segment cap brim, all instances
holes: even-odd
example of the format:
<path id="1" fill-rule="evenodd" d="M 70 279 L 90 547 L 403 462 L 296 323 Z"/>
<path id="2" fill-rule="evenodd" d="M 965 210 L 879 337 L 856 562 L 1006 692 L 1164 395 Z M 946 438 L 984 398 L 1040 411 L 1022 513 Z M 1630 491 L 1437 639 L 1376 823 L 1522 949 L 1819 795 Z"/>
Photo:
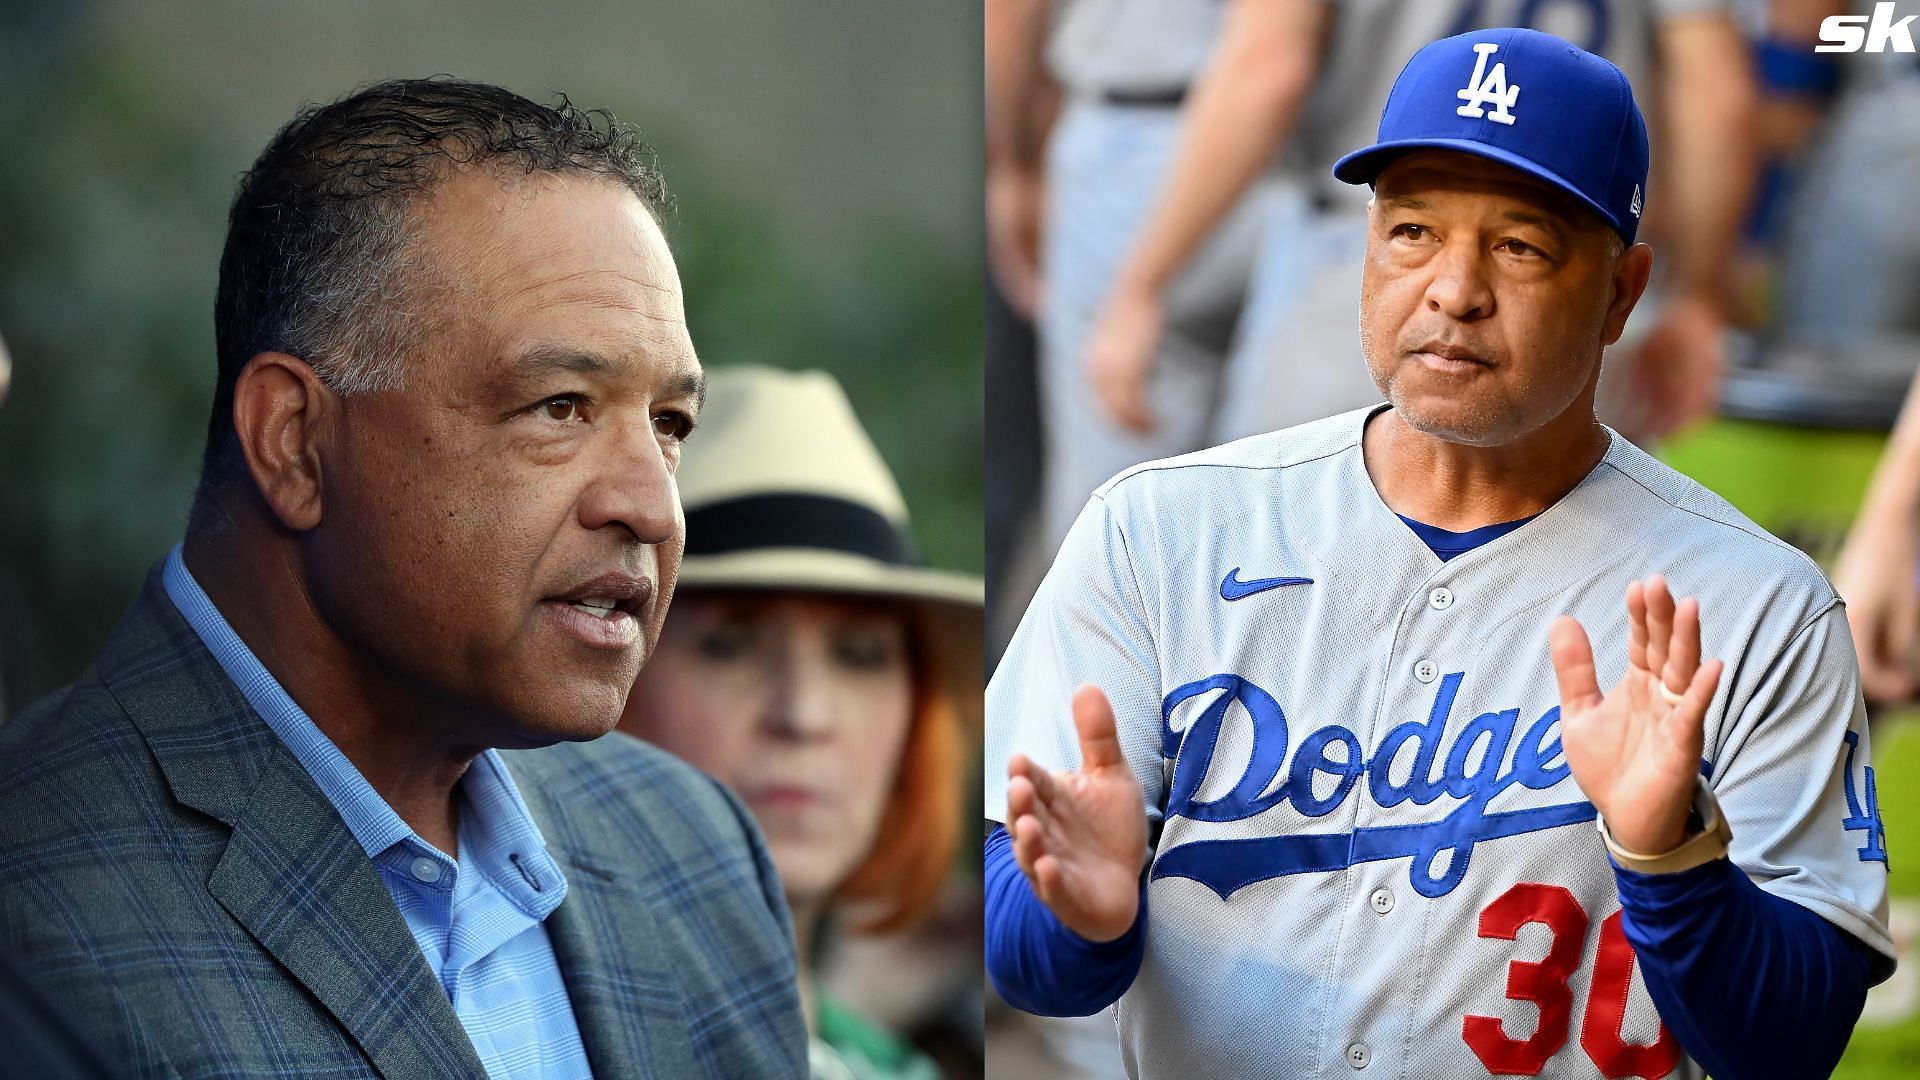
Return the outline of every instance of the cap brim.
<path id="1" fill-rule="evenodd" d="M 976 740 L 983 729 L 984 661 L 984 584 L 978 576 L 922 567 L 889 565 L 859 556 L 813 548 L 761 549 L 685 558 L 677 578 L 676 591 L 715 588 L 812 592 L 901 601 L 914 611 L 929 640 L 934 665 L 967 734 Z"/>
<path id="2" fill-rule="evenodd" d="M 1445 149 L 1473 155 L 1505 165 L 1543 182 L 1570 197 L 1599 216 L 1602 221 L 1624 236 L 1629 232 L 1610 212 L 1555 172 L 1507 150 L 1474 140 L 1433 138 L 1401 140 L 1379 143 L 1344 156 L 1335 163 L 1332 173 L 1337 180 L 1353 185 L 1372 184 L 1391 163 L 1408 152 L 1425 149 Z"/>

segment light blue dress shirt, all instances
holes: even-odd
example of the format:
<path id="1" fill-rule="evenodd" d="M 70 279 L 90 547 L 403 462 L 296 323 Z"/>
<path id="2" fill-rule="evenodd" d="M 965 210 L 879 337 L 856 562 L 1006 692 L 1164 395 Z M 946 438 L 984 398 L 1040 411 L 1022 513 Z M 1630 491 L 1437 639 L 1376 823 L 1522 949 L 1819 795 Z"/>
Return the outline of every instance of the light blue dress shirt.
<path id="1" fill-rule="evenodd" d="M 477 756 L 456 789 L 460 814 L 457 861 L 421 839 L 370 785 L 346 756 L 328 739 L 249 650 L 188 571 L 177 545 L 164 564 L 163 583 L 170 598 L 241 692 L 312 777 L 376 867 L 431 969 L 436 973 L 485 1068 L 494 1080 L 571 1080 L 592 1075 L 559 966 L 543 921 L 563 900 L 568 885 L 498 754 L 491 749 Z"/>

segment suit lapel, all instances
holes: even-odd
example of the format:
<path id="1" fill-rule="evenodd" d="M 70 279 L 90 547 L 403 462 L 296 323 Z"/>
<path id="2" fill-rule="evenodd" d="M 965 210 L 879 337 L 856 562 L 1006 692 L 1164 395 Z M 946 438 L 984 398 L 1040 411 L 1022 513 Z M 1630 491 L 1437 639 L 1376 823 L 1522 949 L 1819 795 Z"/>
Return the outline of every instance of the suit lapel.
<path id="1" fill-rule="evenodd" d="M 596 1077 L 650 1076 L 673 1077 L 702 1075 L 688 1029 L 684 979 L 672 968 L 671 952 L 643 894 L 635 887 L 620 855 L 600 850 L 598 830 L 580 828 L 582 820 L 548 797 L 549 788 L 536 775 L 516 780 L 553 854 L 567 872 L 567 896 L 546 922 L 584 1045 Z M 515 754 L 515 765 L 524 764 L 524 756 Z"/>
<path id="2" fill-rule="evenodd" d="M 97 664 L 104 682 L 140 730 L 177 800 L 232 827 L 226 846 L 206 885 L 211 895 L 328 1010 L 386 1077 L 486 1076 L 468 1037 L 373 865 L 312 779 L 247 702 L 165 594 L 156 569 Z"/>
<path id="3" fill-rule="evenodd" d="M 299 765 L 289 757 L 265 771 L 250 803 L 238 814 L 229 843 L 207 884 L 214 898 L 334 1016 L 387 1078 L 439 1075 L 486 1076 L 467 1035 L 370 860 Z"/>

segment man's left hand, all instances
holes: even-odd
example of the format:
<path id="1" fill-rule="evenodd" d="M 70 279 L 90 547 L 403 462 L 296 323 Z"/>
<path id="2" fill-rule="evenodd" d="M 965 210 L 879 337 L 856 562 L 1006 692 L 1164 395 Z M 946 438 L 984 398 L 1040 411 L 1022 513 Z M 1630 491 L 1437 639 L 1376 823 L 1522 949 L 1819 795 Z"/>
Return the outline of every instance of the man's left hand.
<path id="1" fill-rule="evenodd" d="M 1598 810 L 1615 842 L 1635 854 L 1660 855 L 1682 844 L 1701 760 L 1704 719 L 1725 665 L 1718 658 L 1702 662 L 1698 602 L 1691 597 L 1675 602 L 1663 577 L 1656 575 L 1629 584 L 1625 598 L 1631 622 L 1628 669 L 1619 684 L 1604 696 L 1598 684 L 1590 641 L 1583 627 L 1570 616 L 1556 619 L 1549 632 L 1550 651 L 1559 686 L 1563 750 L 1576 781 Z"/>

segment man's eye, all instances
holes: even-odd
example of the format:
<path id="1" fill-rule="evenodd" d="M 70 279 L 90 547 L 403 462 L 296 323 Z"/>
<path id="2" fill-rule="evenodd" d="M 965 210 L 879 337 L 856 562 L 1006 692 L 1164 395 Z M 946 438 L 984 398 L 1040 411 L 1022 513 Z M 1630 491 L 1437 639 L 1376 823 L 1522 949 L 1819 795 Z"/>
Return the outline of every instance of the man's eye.
<path id="1" fill-rule="evenodd" d="M 1404 223 L 1394 227 L 1391 235 L 1411 240 L 1421 240 L 1427 238 L 1430 234 L 1426 227 L 1418 224 Z"/>
<path id="2" fill-rule="evenodd" d="M 684 413 L 676 411 L 669 411 L 655 415 L 652 422 L 656 433 L 662 437 L 683 442 L 691 433 L 695 426 L 693 419 Z"/>
<path id="3" fill-rule="evenodd" d="M 533 410 L 536 414 L 557 422 L 566 422 L 579 419 L 582 401 L 578 395 L 566 394 L 546 399 L 535 406 Z"/>
<path id="4" fill-rule="evenodd" d="M 1531 245 L 1516 239 L 1509 238 L 1501 243 L 1500 248 L 1510 254 L 1525 257 L 1542 255 L 1541 250 Z"/>

